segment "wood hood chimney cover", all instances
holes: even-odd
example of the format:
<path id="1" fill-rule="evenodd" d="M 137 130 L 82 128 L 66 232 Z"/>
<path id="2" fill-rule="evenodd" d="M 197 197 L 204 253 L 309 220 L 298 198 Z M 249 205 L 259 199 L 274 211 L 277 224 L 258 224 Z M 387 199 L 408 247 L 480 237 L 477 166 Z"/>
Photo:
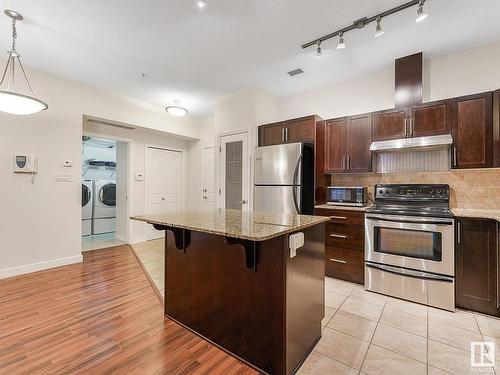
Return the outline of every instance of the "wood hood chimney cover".
<path id="1" fill-rule="evenodd" d="M 423 54 L 421 52 L 401 58 L 395 60 L 395 107 L 398 108 L 408 107 L 412 105 L 417 105 L 422 103 L 423 89 L 423 80 L 422 75 L 423 71 L 422 67 L 423 63 Z"/>

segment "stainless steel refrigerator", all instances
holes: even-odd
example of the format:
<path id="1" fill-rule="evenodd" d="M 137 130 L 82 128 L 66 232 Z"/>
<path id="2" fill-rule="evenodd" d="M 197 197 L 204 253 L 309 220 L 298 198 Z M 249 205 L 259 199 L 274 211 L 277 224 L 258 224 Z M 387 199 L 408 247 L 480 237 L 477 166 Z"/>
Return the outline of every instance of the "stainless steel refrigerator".
<path id="1" fill-rule="evenodd" d="M 255 149 L 254 210 L 281 213 L 290 213 L 313 214 L 314 206 L 314 150 L 312 144 L 302 143 L 292 143 L 280 145 L 259 147 Z"/>

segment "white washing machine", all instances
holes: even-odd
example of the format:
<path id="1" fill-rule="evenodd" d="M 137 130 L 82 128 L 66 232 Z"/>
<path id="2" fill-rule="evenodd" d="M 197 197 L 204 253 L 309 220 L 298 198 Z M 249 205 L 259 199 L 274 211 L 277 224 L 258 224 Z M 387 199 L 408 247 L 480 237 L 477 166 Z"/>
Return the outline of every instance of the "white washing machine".
<path id="1" fill-rule="evenodd" d="M 94 197 L 93 220 L 93 234 L 97 234 L 110 233 L 115 231 L 116 209 L 116 180 L 94 180 Z"/>
<path id="2" fill-rule="evenodd" d="M 81 196 L 82 202 L 82 236 L 88 236 L 92 234 L 92 229 L 93 207 L 93 180 L 83 180 L 82 183 L 82 198 Z"/>

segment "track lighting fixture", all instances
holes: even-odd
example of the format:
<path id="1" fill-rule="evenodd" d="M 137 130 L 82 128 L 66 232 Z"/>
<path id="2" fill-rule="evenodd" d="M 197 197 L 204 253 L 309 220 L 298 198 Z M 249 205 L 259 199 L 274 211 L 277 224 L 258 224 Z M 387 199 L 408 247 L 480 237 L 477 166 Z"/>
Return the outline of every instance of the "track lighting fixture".
<path id="1" fill-rule="evenodd" d="M 377 20 L 376 30 L 374 36 L 376 38 L 384 34 L 384 31 L 381 26 L 381 17 L 378 17 Z"/>
<path id="2" fill-rule="evenodd" d="M 421 22 L 426 19 L 428 15 L 426 14 L 424 10 L 424 6 L 425 0 L 420 0 L 419 3 L 417 10 L 417 14 L 416 23 Z"/>
<path id="3" fill-rule="evenodd" d="M 321 45 L 321 41 L 318 41 L 317 46 L 315 57 L 318 58 L 324 57 L 322 56 L 325 54 L 323 54 Z"/>
<path id="4" fill-rule="evenodd" d="M 346 46 L 344 42 L 343 33 L 344 32 L 340 32 L 339 37 L 338 43 L 336 48 L 338 49 L 342 49 L 346 48 Z"/>
<path id="5" fill-rule="evenodd" d="M 363 28 L 372 22 L 376 22 L 376 27 L 374 36 L 378 37 L 384 34 L 381 24 L 382 18 L 384 18 L 412 7 L 417 6 L 417 17 L 416 22 L 420 22 L 427 18 L 427 14 L 424 10 L 424 4 L 427 0 L 412 0 L 393 8 L 385 11 L 384 11 L 370 17 L 363 17 L 355 21 L 350 25 L 328 34 L 302 45 L 303 49 L 316 46 L 317 50 L 316 56 L 318 55 L 318 51 L 320 51 L 321 43 L 332 38 L 339 37 L 337 49 L 342 49 L 346 47 L 343 36 L 347 32 Z"/>

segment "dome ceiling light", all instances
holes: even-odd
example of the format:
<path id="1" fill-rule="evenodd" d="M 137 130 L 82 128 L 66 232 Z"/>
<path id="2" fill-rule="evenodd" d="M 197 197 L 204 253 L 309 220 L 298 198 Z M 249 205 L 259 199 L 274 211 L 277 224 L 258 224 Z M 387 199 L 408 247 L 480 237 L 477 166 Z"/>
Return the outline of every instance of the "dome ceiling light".
<path id="1" fill-rule="evenodd" d="M 17 35 L 16 22 L 23 20 L 23 16 L 15 11 L 5 9 L 4 13 L 12 19 L 12 43 L 11 50 L 7 52 L 9 56 L 0 81 L 0 111 L 17 115 L 25 115 L 37 113 L 48 108 L 47 104 L 36 97 L 29 82 L 25 71 L 20 59 L 20 55 L 16 50 L 16 41 Z M 21 72 L 29 92 L 29 94 L 24 94 L 16 91 L 14 86 L 16 70 L 16 62 Z M 1 87 L 5 84 L 5 88 Z"/>
<path id="2" fill-rule="evenodd" d="M 316 46 L 318 50 L 321 45 L 321 43 L 332 38 L 339 37 L 339 40 L 337 45 L 337 49 L 342 49 L 346 47 L 344 40 L 344 34 L 347 32 L 363 28 L 367 25 L 373 22 L 377 22 L 375 37 L 381 36 L 384 32 L 381 26 L 382 18 L 389 16 L 414 6 L 417 6 L 417 15 L 416 22 L 420 23 L 428 17 L 424 10 L 424 4 L 426 0 L 413 0 L 406 3 L 370 17 L 364 17 L 355 21 L 349 26 L 343 28 L 302 45 L 303 50 L 312 46 Z"/>

